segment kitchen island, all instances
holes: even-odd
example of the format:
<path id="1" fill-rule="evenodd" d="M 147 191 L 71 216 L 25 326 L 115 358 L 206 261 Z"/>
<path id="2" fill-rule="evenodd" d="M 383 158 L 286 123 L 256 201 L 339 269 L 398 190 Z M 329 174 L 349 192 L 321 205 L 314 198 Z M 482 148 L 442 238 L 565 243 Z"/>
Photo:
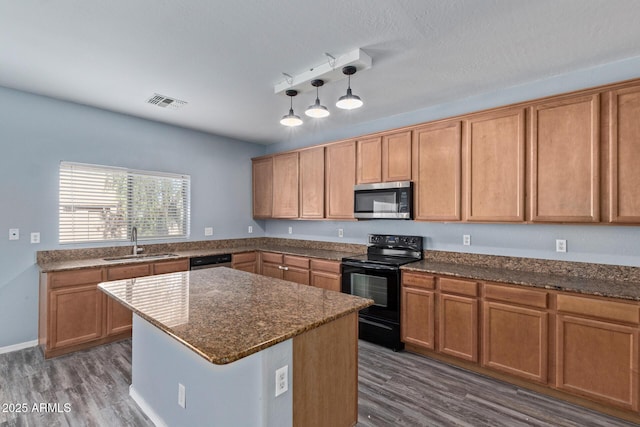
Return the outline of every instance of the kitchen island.
<path id="1" fill-rule="evenodd" d="M 174 273 L 101 283 L 98 288 L 134 312 L 131 396 L 157 425 L 259 426 L 349 426 L 357 423 L 357 312 L 374 301 L 221 267 L 213 269 Z M 276 370 L 287 366 L 287 373 L 276 380 Z M 277 386 L 288 390 L 276 396 Z"/>

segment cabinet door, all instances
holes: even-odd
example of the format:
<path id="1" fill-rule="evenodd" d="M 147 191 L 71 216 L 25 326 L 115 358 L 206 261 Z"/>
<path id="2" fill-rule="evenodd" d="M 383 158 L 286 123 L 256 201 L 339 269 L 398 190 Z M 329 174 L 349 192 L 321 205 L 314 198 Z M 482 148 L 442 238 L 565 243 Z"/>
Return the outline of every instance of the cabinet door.
<path id="1" fill-rule="evenodd" d="M 412 131 L 405 131 L 388 135 L 382 137 L 382 182 L 405 181 L 411 180 L 412 156 Z"/>
<path id="2" fill-rule="evenodd" d="M 413 170 L 415 186 L 414 192 L 415 200 L 414 211 L 416 220 L 452 221 L 461 219 L 461 126 L 459 121 L 442 124 L 422 127 L 414 130 L 414 143 Z"/>
<path id="3" fill-rule="evenodd" d="M 428 291 L 423 289 L 409 288 L 404 287 L 402 290 L 402 300 L 401 311 L 402 315 L 401 334 L 403 342 L 428 349 L 434 349 L 434 303 L 435 295 L 433 291 Z"/>
<path id="4" fill-rule="evenodd" d="M 339 292 L 341 291 L 341 275 L 336 273 L 332 273 L 323 271 L 314 271 L 312 270 L 310 274 L 310 283 L 312 286 L 328 290 Z"/>
<path id="5" fill-rule="evenodd" d="M 599 321 L 563 315 L 557 315 L 557 325 L 556 362 L 557 366 L 556 379 L 556 386 L 561 389 L 633 410 L 638 410 L 638 332 L 636 328 Z"/>
<path id="6" fill-rule="evenodd" d="M 120 280 L 133 278 L 147 276 L 151 274 L 151 264 L 133 264 L 129 265 L 108 268 L 106 274 L 107 280 Z"/>
<path id="7" fill-rule="evenodd" d="M 105 296 L 106 300 L 106 335 L 113 335 L 131 331 L 132 327 L 132 314 L 131 310 L 127 308 L 109 296 Z"/>
<path id="8" fill-rule="evenodd" d="M 582 96 L 532 107 L 531 144 L 531 220 L 539 222 L 599 222 L 599 95 Z"/>
<path id="9" fill-rule="evenodd" d="M 377 183 L 382 182 L 382 137 L 375 137 L 357 141 L 357 184 L 370 183 Z"/>
<path id="10" fill-rule="evenodd" d="M 269 157 L 252 161 L 252 192 L 253 218 L 272 218 L 273 178 L 273 158 Z"/>
<path id="11" fill-rule="evenodd" d="M 483 318 L 482 322 L 483 334 L 483 347 L 482 362 L 483 366 L 542 383 L 547 383 L 548 349 L 548 314 L 543 311 L 506 304 L 485 301 L 483 305 Z"/>
<path id="12" fill-rule="evenodd" d="M 635 223 L 640 223 L 640 166 L 640 88 L 639 86 L 612 91 L 609 114 L 610 126 L 609 179 L 609 202 L 610 222 Z"/>
<path id="13" fill-rule="evenodd" d="M 189 269 L 189 259 L 183 259 L 181 260 L 169 261 L 157 262 L 153 264 L 153 274 L 161 274 L 177 272 L 188 271 Z"/>
<path id="14" fill-rule="evenodd" d="M 354 216 L 354 188 L 356 176 L 356 144 L 354 140 L 342 143 L 326 146 L 326 217 L 330 219 L 352 219 Z"/>
<path id="15" fill-rule="evenodd" d="M 273 156 L 273 218 L 297 218 L 299 214 L 298 159 L 298 152 Z"/>
<path id="16" fill-rule="evenodd" d="M 324 147 L 312 148 L 314 149 L 302 150 L 300 153 L 300 218 L 319 219 L 324 218 L 325 176 L 325 151 Z"/>
<path id="17" fill-rule="evenodd" d="M 486 221 L 517 222 L 524 221 L 525 183 L 525 109 L 519 108 L 475 117 L 467 121 L 465 170 L 466 168 L 466 220 L 471 221 Z"/>
<path id="18" fill-rule="evenodd" d="M 249 262 L 247 263 L 241 263 L 235 264 L 234 263 L 233 268 L 238 270 L 253 273 L 257 273 L 256 262 Z"/>
<path id="19" fill-rule="evenodd" d="M 53 290 L 49 294 L 50 314 L 49 325 L 51 349 L 80 344 L 102 337 L 103 327 L 102 317 L 103 313 L 103 293 L 97 289 L 97 284 L 88 284 L 90 285 L 75 286 Z"/>
<path id="20" fill-rule="evenodd" d="M 295 267 L 285 266 L 283 272 L 283 279 L 286 280 L 301 284 L 308 285 L 310 284 L 310 275 L 309 270 Z"/>
<path id="21" fill-rule="evenodd" d="M 438 351 L 442 353 L 457 357 L 466 360 L 474 362 L 478 361 L 478 302 L 476 298 L 472 298 L 454 295 L 444 294 L 440 294 L 438 303 L 439 323 Z"/>

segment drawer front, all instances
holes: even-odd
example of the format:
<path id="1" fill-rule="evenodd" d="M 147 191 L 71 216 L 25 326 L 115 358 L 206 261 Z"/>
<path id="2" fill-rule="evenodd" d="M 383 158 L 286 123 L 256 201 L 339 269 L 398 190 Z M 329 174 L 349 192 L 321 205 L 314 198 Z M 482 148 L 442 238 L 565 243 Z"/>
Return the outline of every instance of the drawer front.
<path id="1" fill-rule="evenodd" d="M 435 289 L 435 277 L 427 274 L 408 272 L 402 271 L 402 285 L 405 286 L 422 288 L 427 289 Z"/>
<path id="2" fill-rule="evenodd" d="M 49 274 L 48 280 L 51 288 L 55 288 L 85 284 L 98 283 L 102 281 L 102 270 L 99 268 L 94 268 L 92 269 L 84 269 L 68 271 L 47 273 Z"/>
<path id="3" fill-rule="evenodd" d="M 528 289 L 519 289 L 500 285 L 486 284 L 485 287 L 485 298 L 500 301 L 509 302 L 517 304 L 539 308 L 548 308 L 548 293 L 543 291 L 539 291 Z"/>
<path id="4" fill-rule="evenodd" d="M 311 270 L 316 271 L 322 271 L 339 274 L 341 273 L 341 263 L 337 261 L 321 260 L 315 259 L 310 260 Z"/>
<path id="5" fill-rule="evenodd" d="M 283 263 L 283 255 L 281 254 L 266 252 L 262 252 L 261 256 L 262 262 L 281 264 Z"/>
<path id="6" fill-rule="evenodd" d="M 304 269 L 309 269 L 309 259 L 304 257 L 295 256 L 289 255 L 284 255 L 284 263 L 287 267 L 288 266 L 296 267 Z"/>
<path id="7" fill-rule="evenodd" d="M 640 308 L 638 305 L 600 299 L 595 299 L 559 294 L 557 297 L 557 311 L 562 312 L 576 314 L 608 320 L 627 323 L 640 324 Z"/>
<path id="8" fill-rule="evenodd" d="M 474 281 L 463 280 L 441 277 L 443 278 L 439 278 L 439 287 L 442 292 L 453 293 L 470 296 L 477 296 L 478 292 L 478 283 Z"/>
<path id="9" fill-rule="evenodd" d="M 256 252 L 247 252 L 245 253 L 241 253 L 233 254 L 232 257 L 232 263 L 235 264 L 254 262 L 256 261 Z"/>
<path id="10" fill-rule="evenodd" d="M 177 272 L 184 271 L 189 271 L 189 259 L 183 259 L 181 260 L 170 261 L 162 262 L 158 262 L 153 265 L 154 274 L 161 274 Z"/>
<path id="11" fill-rule="evenodd" d="M 146 276 L 150 275 L 151 271 L 151 264 L 143 264 L 139 265 L 132 265 L 117 267 L 112 267 L 107 270 L 107 280 L 119 280 L 132 278 Z"/>

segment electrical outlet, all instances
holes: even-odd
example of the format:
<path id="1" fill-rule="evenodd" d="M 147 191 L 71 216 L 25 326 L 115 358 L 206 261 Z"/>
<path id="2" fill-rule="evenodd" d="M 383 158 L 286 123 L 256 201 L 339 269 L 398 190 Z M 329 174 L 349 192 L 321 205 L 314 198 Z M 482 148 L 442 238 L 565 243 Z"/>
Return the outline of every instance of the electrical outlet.
<path id="1" fill-rule="evenodd" d="M 288 234 L 292 234 L 293 230 L 292 227 L 288 227 Z"/>
<path id="2" fill-rule="evenodd" d="M 183 408 L 186 408 L 186 389 L 184 385 L 180 383 L 178 385 L 178 405 Z"/>
<path id="3" fill-rule="evenodd" d="M 288 364 L 275 371 L 275 398 L 282 394 L 288 391 Z"/>
<path id="4" fill-rule="evenodd" d="M 204 235 L 207 236 L 212 236 L 213 234 L 213 227 L 205 227 L 204 231 Z"/>
<path id="5" fill-rule="evenodd" d="M 463 235 L 463 245 L 468 246 L 472 245 L 471 244 L 471 236 L 469 235 Z"/>
<path id="6" fill-rule="evenodd" d="M 343 237 L 344 233 L 343 234 L 343 229 L 341 228 L 339 229 L 338 230 L 338 237 Z"/>
<path id="7" fill-rule="evenodd" d="M 556 242 L 556 252 L 567 252 L 567 241 L 563 239 L 557 239 Z"/>
<path id="8" fill-rule="evenodd" d="M 19 240 L 19 229 L 15 228 L 13 229 L 9 229 L 9 240 Z"/>
<path id="9" fill-rule="evenodd" d="M 253 228 L 252 226 L 248 226 L 248 234 L 252 234 L 253 232 Z"/>
<path id="10" fill-rule="evenodd" d="M 30 241 L 32 244 L 36 244 L 40 243 L 40 233 L 38 232 L 32 232 L 30 235 Z"/>

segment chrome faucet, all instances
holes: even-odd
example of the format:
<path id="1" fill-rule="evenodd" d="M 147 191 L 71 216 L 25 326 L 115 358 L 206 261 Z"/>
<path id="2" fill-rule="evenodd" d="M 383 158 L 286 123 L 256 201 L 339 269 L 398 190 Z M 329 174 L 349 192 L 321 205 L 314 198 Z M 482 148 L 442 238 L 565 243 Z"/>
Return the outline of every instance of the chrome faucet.
<path id="1" fill-rule="evenodd" d="M 131 242 L 133 242 L 133 255 L 138 255 L 139 252 L 142 252 L 143 248 L 138 248 L 138 238 L 137 227 L 133 226 L 131 229 Z"/>

